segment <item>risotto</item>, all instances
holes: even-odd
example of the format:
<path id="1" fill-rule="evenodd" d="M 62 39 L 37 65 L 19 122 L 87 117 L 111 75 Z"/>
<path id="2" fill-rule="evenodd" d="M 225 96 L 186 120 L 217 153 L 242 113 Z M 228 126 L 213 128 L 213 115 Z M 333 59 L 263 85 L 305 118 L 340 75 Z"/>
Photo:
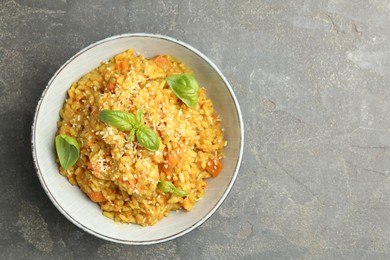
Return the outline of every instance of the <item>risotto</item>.
<path id="1" fill-rule="evenodd" d="M 69 88 L 68 96 L 60 113 L 57 136 L 68 137 L 75 141 L 68 146 L 78 152 L 74 163 L 65 167 L 57 145 L 61 174 L 67 177 L 70 183 L 79 186 L 89 199 L 99 205 L 104 215 L 116 221 L 128 223 L 134 223 L 144 226 L 154 225 L 172 210 L 191 210 L 197 201 L 203 197 L 207 184 L 206 179 L 218 175 L 222 168 L 223 149 L 226 144 L 224 140 L 220 120 L 213 107 L 212 101 L 206 97 L 206 90 L 200 87 L 190 93 L 196 94 L 195 102 L 188 103 L 185 97 L 188 91 L 181 95 L 179 89 L 169 82 L 176 77 L 189 76 L 185 79 L 195 80 L 186 66 L 172 56 L 162 55 L 148 59 L 130 49 L 105 62 L 101 62 L 100 66 L 86 74 Z M 127 121 L 127 126 L 117 117 L 110 121 L 106 116 L 111 112 Z"/>

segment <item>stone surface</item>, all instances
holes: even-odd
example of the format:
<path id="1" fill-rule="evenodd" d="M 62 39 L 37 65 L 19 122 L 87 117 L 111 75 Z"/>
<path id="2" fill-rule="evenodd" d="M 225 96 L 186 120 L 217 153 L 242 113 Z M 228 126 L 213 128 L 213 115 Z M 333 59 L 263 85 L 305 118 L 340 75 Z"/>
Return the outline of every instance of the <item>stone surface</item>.
<path id="1" fill-rule="evenodd" d="M 0 259 L 279 259 L 390 259 L 390 37 L 390 0 L 349 0 L 289 1 L 282 0 L 198 1 L 124 1 L 88 0 L 84 1 L 18 0 L 1 0 L 0 5 L 0 185 Z M 238 179 L 230 194 L 217 212 L 204 224 L 189 234 L 170 242 L 148 246 L 127 246 L 103 241 L 80 230 L 58 212 L 42 189 L 34 170 L 30 149 L 30 129 L 36 104 L 49 79 L 64 62 L 79 50 L 100 39 L 127 32 L 146 32 L 168 35 L 189 43 L 204 53 L 219 66 L 231 83 L 241 105 L 246 129 L 244 158 Z"/>

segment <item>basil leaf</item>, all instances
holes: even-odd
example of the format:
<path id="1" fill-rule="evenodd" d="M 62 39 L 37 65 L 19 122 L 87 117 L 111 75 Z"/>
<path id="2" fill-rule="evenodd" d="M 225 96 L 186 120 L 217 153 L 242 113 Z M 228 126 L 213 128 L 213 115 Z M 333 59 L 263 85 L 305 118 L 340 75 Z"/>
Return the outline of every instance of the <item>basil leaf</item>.
<path id="1" fill-rule="evenodd" d="M 100 120 L 109 125 L 117 128 L 122 131 L 126 131 L 132 129 L 136 123 L 136 119 L 134 115 L 124 111 L 108 110 L 102 110 L 99 115 Z"/>
<path id="2" fill-rule="evenodd" d="M 129 141 L 132 142 L 133 142 L 135 137 L 135 133 L 136 129 L 134 128 L 132 128 L 129 135 Z"/>
<path id="3" fill-rule="evenodd" d="M 136 117 L 136 121 L 137 125 L 142 125 L 143 123 L 143 112 L 142 110 L 138 110 Z"/>
<path id="4" fill-rule="evenodd" d="M 171 182 L 165 181 L 160 181 L 158 184 L 158 188 L 162 191 L 164 192 L 173 193 L 176 187 Z"/>
<path id="5" fill-rule="evenodd" d="M 60 162 L 61 167 L 65 170 L 69 169 L 69 168 L 75 164 L 79 157 L 80 153 L 80 149 L 79 145 L 76 140 L 72 137 L 65 135 L 57 135 L 55 138 L 55 142 L 57 154 Z"/>
<path id="6" fill-rule="evenodd" d="M 100 120 L 108 124 L 117 128 L 122 131 L 130 130 L 129 138 L 130 142 L 134 140 L 134 136 L 135 134 L 140 145 L 151 151 L 157 151 L 159 147 L 159 140 L 155 132 L 151 129 L 145 125 L 143 125 L 143 111 L 139 110 L 136 115 L 131 114 L 127 112 L 122 111 L 106 110 L 102 110 L 99 115 Z"/>
<path id="7" fill-rule="evenodd" d="M 185 191 L 181 189 L 175 187 L 175 188 L 172 194 L 178 197 L 184 197 L 188 195 L 189 194 Z"/>
<path id="8" fill-rule="evenodd" d="M 191 74 L 176 74 L 178 75 L 173 75 L 166 78 L 166 81 L 170 87 L 177 97 L 179 97 L 187 106 L 191 108 L 195 108 L 198 100 L 198 90 L 199 88 L 198 83 L 194 76 Z"/>
<path id="9" fill-rule="evenodd" d="M 136 135 L 137 139 L 141 146 L 142 146 L 151 151 L 157 151 L 159 147 L 159 140 L 156 134 L 152 129 L 145 125 L 140 125 L 136 127 Z"/>
<path id="10" fill-rule="evenodd" d="M 180 197 L 184 197 L 188 195 L 189 194 L 185 191 L 174 186 L 175 185 L 170 182 L 166 181 L 160 181 L 158 184 L 159 189 L 163 191 L 164 192 L 172 193 L 174 195 Z"/>

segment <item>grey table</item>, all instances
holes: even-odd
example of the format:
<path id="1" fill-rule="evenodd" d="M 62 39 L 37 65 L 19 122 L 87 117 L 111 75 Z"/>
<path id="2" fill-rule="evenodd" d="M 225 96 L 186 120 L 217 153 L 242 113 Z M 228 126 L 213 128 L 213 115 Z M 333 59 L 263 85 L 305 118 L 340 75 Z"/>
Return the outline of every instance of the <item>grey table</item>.
<path id="1" fill-rule="evenodd" d="M 390 259 L 390 2 L 358 0 L 288 1 L 284 0 L 220 1 L 146 1 L 64 0 L 60 1 L 0 0 L 0 219 L 0 259 L 277 259 Z M 127 32 L 145 32 L 162 34 L 174 37 L 193 45 L 213 60 L 221 69 L 231 83 L 241 105 L 246 129 L 244 158 L 236 184 L 218 211 L 205 223 L 191 233 L 170 242 L 149 246 L 129 246 L 112 243 L 96 238 L 80 230 L 57 211 L 44 192 L 35 173 L 30 152 L 30 128 L 37 101 L 50 78 L 65 61 L 78 51 L 97 40 Z"/>

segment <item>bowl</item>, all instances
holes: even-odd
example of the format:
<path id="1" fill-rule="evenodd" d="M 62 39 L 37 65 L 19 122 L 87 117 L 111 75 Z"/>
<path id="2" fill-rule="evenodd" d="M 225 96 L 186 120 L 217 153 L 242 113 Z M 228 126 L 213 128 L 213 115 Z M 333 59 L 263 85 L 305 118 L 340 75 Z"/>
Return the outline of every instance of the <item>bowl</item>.
<path id="1" fill-rule="evenodd" d="M 80 228 L 93 235 L 110 241 L 127 244 L 152 244 L 166 241 L 176 238 L 189 232 L 205 222 L 220 206 L 233 186 L 238 173 L 243 151 L 244 133 L 242 118 L 238 102 L 230 85 L 217 66 L 203 54 L 190 45 L 167 36 L 139 33 L 118 35 L 97 42 L 85 48 L 73 56 L 56 72 L 47 85 L 37 106 L 32 127 L 32 153 L 38 177 L 45 191 L 55 206 L 63 215 Z M 206 88 L 208 97 L 213 101 L 215 110 L 221 117 L 224 130 L 224 137 L 228 144 L 225 148 L 224 168 L 218 177 L 210 179 L 203 198 L 195 204 L 194 208 L 189 212 L 180 211 L 171 213 L 168 217 L 162 219 L 156 225 L 148 227 L 142 227 L 132 224 L 118 223 L 102 215 L 101 209 L 87 198 L 77 186 L 72 186 L 65 177 L 59 174 L 54 143 L 57 128 L 56 124 L 59 119 L 59 111 L 63 105 L 67 95 L 68 88 L 83 75 L 111 57 L 130 48 L 148 58 L 161 54 L 172 55 L 191 68 L 200 85 Z"/>

